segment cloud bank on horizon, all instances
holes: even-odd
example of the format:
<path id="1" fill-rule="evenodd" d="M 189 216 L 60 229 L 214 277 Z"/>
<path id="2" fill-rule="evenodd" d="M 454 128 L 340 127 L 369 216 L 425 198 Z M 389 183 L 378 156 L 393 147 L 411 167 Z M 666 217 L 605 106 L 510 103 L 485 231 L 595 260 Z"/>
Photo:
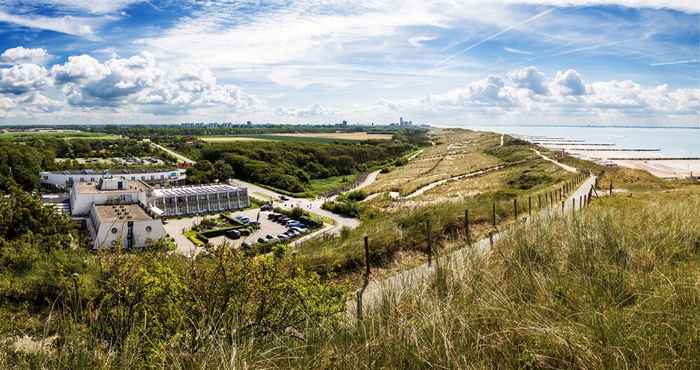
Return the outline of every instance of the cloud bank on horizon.
<path id="1" fill-rule="evenodd" d="M 225 121 L 247 121 L 280 123 L 395 122 L 401 115 L 421 124 L 643 123 L 700 124 L 700 2 L 679 0 L 506 0 L 502 1 L 468 0 L 301 0 L 294 2 L 275 0 L 178 1 L 170 0 L 6 0 L 0 7 L 0 123 L 161 123 Z"/>

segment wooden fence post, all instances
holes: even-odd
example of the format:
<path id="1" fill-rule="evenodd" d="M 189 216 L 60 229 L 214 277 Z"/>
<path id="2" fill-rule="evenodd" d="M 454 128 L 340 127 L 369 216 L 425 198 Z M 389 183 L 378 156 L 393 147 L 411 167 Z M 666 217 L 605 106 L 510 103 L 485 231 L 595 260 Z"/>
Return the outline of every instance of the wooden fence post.
<path id="1" fill-rule="evenodd" d="M 489 232 L 489 236 L 490 246 L 492 248 L 494 244 L 494 238 L 493 240 L 494 234 L 493 232 Z"/>
<path id="2" fill-rule="evenodd" d="M 514 213 L 514 218 L 517 222 L 518 216 L 518 209 L 517 198 L 515 198 L 513 199 Z"/>
<path id="3" fill-rule="evenodd" d="M 492 224 L 495 229 L 496 227 L 496 203 L 494 202 L 492 206 Z"/>
<path id="4" fill-rule="evenodd" d="M 532 196 L 529 196 L 528 199 L 528 216 L 531 217 L 532 215 Z"/>
<path id="5" fill-rule="evenodd" d="M 612 196 L 613 192 L 613 183 L 611 179 L 609 187 L 609 195 Z"/>
<path id="6" fill-rule="evenodd" d="M 538 199 L 538 209 L 540 210 L 542 209 L 542 205 L 541 194 L 539 194 L 537 195 Z"/>
<path id="7" fill-rule="evenodd" d="M 368 284 L 370 273 L 370 259 L 369 248 L 368 237 L 366 234 L 364 237 L 364 241 L 365 261 L 366 270 L 365 273 L 365 283 Z"/>
<path id="8" fill-rule="evenodd" d="M 432 247 L 431 226 L 430 219 L 428 219 L 426 223 L 426 232 L 428 251 L 428 266 L 432 266 L 433 252 Z"/>
<path id="9" fill-rule="evenodd" d="M 469 221 L 469 213 L 468 209 L 465 209 L 465 214 L 464 225 L 466 234 L 467 242 L 470 246 L 471 244 L 470 226 Z"/>

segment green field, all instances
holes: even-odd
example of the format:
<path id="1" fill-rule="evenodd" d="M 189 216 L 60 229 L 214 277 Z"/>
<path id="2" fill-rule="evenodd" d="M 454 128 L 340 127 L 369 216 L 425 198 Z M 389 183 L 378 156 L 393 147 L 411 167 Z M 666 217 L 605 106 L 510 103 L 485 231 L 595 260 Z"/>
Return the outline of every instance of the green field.
<path id="1" fill-rule="evenodd" d="M 252 141 L 267 141 L 267 139 L 254 137 L 232 136 L 199 136 L 198 139 L 204 141 L 208 143 L 227 143 L 231 142 Z"/>
<path id="2" fill-rule="evenodd" d="M 28 139 L 46 138 L 47 139 L 61 139 L 70 140 L 74 139 L 91 140 L 114 140 L 123 139 L 123 137 L 118 135 L 99 133 L 94 133 L 74 131 L 44 131 L 34 132 L 30 131 L 24 132 L 17 132 L 13 131 L 11 132 L 4 132 L 0 133 L 0 140 L 11 141 L 22 141 Z"/>
<path id="3" fill-rule="evenodd" d="M 325 193 L 338 191 L 344 188 L 349 187 L 353 184 L 357 178 L 357 174 L 353 175 L 341 176 L 336 176 L 323 179 L 311 179 L 310 184 L 311 191 L 315 193 L 320 195 Z"/>

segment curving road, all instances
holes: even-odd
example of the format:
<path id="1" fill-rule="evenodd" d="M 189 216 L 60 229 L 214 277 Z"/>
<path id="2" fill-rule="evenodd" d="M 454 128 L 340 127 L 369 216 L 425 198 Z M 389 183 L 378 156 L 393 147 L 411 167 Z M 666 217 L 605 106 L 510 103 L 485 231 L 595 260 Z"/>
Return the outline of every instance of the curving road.
<path id="1" fill-rule="evenodd" d="M 322 209 L 321 206 L 326 201 L 322 198 L 310 199 L 289 197 L 268 189 L 242 180 L 233 179 L 228 182 L 232 185 L 246 187 L 249 195 L 260 199 L 273 201 L 274 205 L 283 208 L 292 209 L 290 208 L 298 207 L 317 215 L 331 219 L 335 222 L 331 227 L 326 227 L 302 239 L 307 240 L 312 236 L 316 236 L 322 233 L 330 233 L 336 235 L 340 234 L 340 230 L 344 227 L 352 228 L 356 228 L 360 223 L 359 219 L 344 217 Z M 284 201 L 280 200 L 283 196 L 289 200 Z"/>

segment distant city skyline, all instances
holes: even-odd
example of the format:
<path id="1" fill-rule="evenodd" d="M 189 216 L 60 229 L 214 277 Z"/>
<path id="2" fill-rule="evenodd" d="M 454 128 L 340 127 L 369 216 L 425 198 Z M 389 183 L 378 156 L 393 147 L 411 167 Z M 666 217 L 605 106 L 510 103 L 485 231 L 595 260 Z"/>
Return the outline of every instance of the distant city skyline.
<path id="1" fill-rule="evenodd" d="M 308 123 L 329 124 L 338 123 L 389 124 L 405 119 L 417 124 L 445 125 L 564 124 L 648 124 L 691 125 L 700 123 L 700 2 L 689 0 L 504 0 L 387 0 L 210 1 L 136 0 L 7 0 L 0 4 L 0 124 L 159 123 L 201 122 Z"/>

